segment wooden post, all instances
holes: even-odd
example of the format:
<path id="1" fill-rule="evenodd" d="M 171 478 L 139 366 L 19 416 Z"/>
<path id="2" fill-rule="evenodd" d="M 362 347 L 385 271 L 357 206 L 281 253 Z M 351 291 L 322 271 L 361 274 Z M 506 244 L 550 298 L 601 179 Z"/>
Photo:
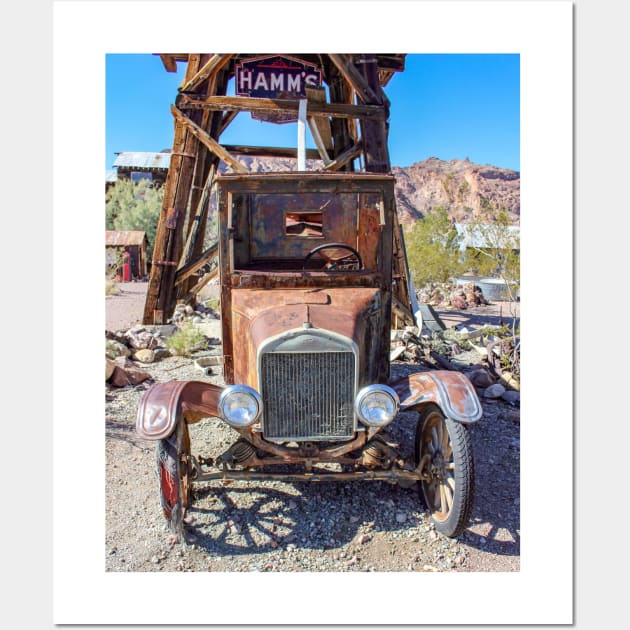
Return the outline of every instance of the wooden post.
<path id="1" fill-rule="evenodd" d="M 175 125 L 173 148 L 171 162 L 165 185 L 164 198 L 156 232 L 149 284 L 142 323 L 150 324 L 165 323 L 172 313 L 171 300 L 175 270 L 180 255 L 183 229 L 197 147 L 197 141 L 193 135 L 187 132 L 186 127 L 176 120 Z M 199 67 L 200 55 L 190 55 L 186 71 L 186 78 L 192 78 Z"/>
<path id="2" fill-rule="evenodd" d="M 354 144 L 353 140 L 349 131 L 349 126 L 348 121 L 337 118 L 332 118 L 331 127 L 334 147 L 333 156 L 333 161 L 350 149 Z M 330 98 L 331 103 L 346 103 L 347 101 L 349 90 L 343 77 L 339 72 L 334 65 L 329 65 L 329 79 L 328 79 Z M 351 159 L 338 170 L 351 172 L 354 171 L 353 163 Z"/>

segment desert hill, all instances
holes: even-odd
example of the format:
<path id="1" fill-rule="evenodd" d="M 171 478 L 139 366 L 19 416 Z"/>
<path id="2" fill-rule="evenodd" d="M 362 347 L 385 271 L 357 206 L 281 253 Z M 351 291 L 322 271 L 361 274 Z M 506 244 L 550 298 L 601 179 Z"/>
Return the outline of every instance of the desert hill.
<path id="1" fill-rule="evenodd" d="M 494 166 L 475 164 L 467 159 L 446 161 L 432 157 L 405 167 L 392 166 L 392 172 L 396 179 L 396 195 L 399 217 L 402 225 L 409 226 L 436 207 L 444 206 L 456 222 L 467 222 L 483 215 L 484 209 L 490 204 L 496 208 L 503 207 L 508 211 L 514 224 L 520 224 L 520 172 Z M 288 158 L 259 158 L 248 156 L 239 156 L 240 160 L 253 172 L 289 171 L 296 169 L 296 160 Z M 307 160 L 307 170 L 321 170 L 322 163 L 316 160 Z"/>

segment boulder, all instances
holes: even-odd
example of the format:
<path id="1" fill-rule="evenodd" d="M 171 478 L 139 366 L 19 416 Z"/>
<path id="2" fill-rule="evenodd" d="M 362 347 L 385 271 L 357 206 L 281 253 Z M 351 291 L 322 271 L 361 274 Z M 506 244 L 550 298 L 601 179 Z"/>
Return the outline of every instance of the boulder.
<path id="1" fill-rule="evenodd" d="M 483 396 L 486 398 L 500 398 L 506 391 L 505 387 L 499 383 L 495 383 L 487 388 L 484 392 Z"/>
<path id="2" fill-rule="evenodd" d="M 108 381 L 112 375 L 116 367 L 116 365 L 112 359 L 106 358 L 106 381 Z"/>
<path id="3" fill-rule="evenodd" d="M 130 368 L 122 368 L 116 365 L 114 370 L 109 380 L 109 381 L 112 386 L 119 387 L 133 386 L 143 382 L 152 378 L 150 374 L 141 370 Z"/>
<path id="4" fill-rule="evenodd" d="M 118 341 L 111 339 L 106 339 L 106 357 L 113 360 L 119 357 L 129 357 L 131 353 L 130 349 L 124 344 Z"/>
<path id="5" fill-rule="evenodd" d="M 147 348 L 143 348 L 138 350 L 132 355 L 134 360 L 147 364 L 154 363 L 156 359 L 155 356 L 155 352 L 152 350 Z"/>

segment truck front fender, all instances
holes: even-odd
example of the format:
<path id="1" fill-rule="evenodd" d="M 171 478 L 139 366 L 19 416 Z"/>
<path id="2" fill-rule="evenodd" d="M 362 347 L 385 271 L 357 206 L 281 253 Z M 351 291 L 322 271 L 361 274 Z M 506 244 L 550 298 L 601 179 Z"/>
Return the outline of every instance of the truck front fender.
<path id="1" fill-rule="evenodd" d="M 443 370 L 436 371 L 412 373 L 389 384 L 396 391 L 400 399 L 400 410 L 404 411 L 423 404 L 431 402 L 437 404 L 448 418 L 463 423 L 474 423 L 482 417 L 483 410 L 474 387 L 466 376 L 458 372 Z"/>
<path id="2" fill-rule="evenodd" d="M 136 431 L 141 438 L 148 440 L 160 440 L 171 434 L 175 428 L 179 419 L 183 417 L 187 424 L 195 423 L 206 417 L 218 417 L 218 403 L 223 387 L 199 381 L 171 381 L 152 385 L 141 398 L 136 420 Z"/>

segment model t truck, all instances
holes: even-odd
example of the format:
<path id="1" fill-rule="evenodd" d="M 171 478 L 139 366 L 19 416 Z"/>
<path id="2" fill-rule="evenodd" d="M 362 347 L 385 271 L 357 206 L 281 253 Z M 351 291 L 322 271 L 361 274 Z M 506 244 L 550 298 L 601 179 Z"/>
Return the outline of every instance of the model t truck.
<path id="1" fill-rule="evenodd" d="M 473 386 L 460 372 L 423 371 L 390 381 L 390 346 L 393 290 L 396 280 L 392 273 L 395 215 L 394 178 L 388 174 L 296 172 L 256 174 L 229 174 L 217 178 L 222 337 L 225 387 L 199 381 L 176 381 L 154 384 L 145 394 L 138 409 L 137 431 L 143 438 L 157 441 L 157 470 L 162 509 L 174 530 L 180 531 L 192 484 L 221 480 L 347 481 L 374 480 L 409 486 L 417 485 L 438 531 L 452 537 L 461 533 L 469 521 L 474 493 L 474 469 L 471 442 L 466 425 L 480 419 L 482 410 Z M 234 429 L 234 444 L 214 457 L 195 456 L 187 426 L 209 417 L 218 417 Z M 413 458 L 405 459 L 386 433 L 400 411 L 418 412 Z"/>

